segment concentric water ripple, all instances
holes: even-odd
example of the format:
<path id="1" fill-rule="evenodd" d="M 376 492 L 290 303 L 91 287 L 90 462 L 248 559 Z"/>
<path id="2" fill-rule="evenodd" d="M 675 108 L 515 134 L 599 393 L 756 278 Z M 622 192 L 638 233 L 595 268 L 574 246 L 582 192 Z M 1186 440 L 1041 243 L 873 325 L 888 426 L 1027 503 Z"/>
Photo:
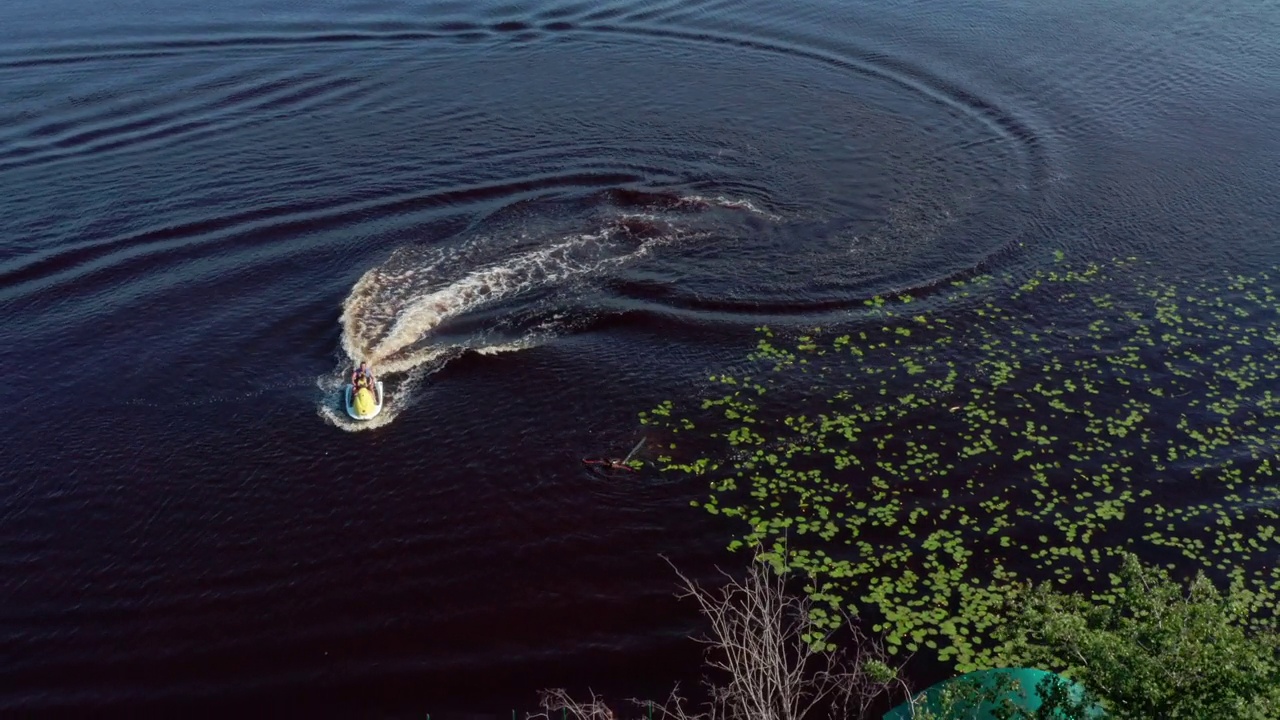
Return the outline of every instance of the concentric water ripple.
<path id="1" fill-rule="evenodd" d="M 339 2 L 316 5 L 244 0 L 218 5 L 139 0 L 104 11 L 78 0 L 20 1 L 0 8 L 0 310 L 5 318 L 0 357 L 19 374 L 0 393 L 11 419 L 0 482 L 0 633 L 5 651 L 0 713 L 129 711 L 135 714 L 439 714 L 443 705 L 507 714 L 539 687 L 584 682 L 630 696 L 690 673 L 698 651 L 681 640 L 696 619 L 673 601 L 664 553 L 696 577 L 713 573 L 723 530 L 687 506 L 704 488 L 642 476 L 629 485 L 583 473 L 581 457 L 627 452 L 643 435 L 634 413 L 664 399 L 697 395 L 708 374 L 741 357 L 762 321 L 785 333 L 818 324 L 856 324 L 864 300 L 887 293 L 927 294 L 958 276 L 1037 265 L 1057 250 L 1087 257 L 1142 254 L 1184 274 L 1275 261 L 1277 18 L 1266 6 L 1179 0 L 1166 8 L 1094 2 L 1083 8 L 989 3 L 675 2 Z M 352 355 L 377 354 L 402 402 L 394 421 L 368 433 L 341 433 L 322 421 Z"/>
<path id="2" fill-rule="evenodd" d="M 445 206 L 461 210 L 480 202 L 564 189 L 636 185 L 728 191 L 783 210 L 802 223 L 766 229 L 730 229 L 719 264 L 683 254 L 659 258 L 644 272 L 662 274 L 674 265 L 693 278 L 664 299 L 680 308 L 795 313 L 855 305 L 873 293 L 925 286 L 972 268 L 1013 244 L 1046 171 L 1046 157 L 1036 134 L 1014 116 L 901 62 L 756 37 L 662 27 L 658 21 L 670 8 L 649 8 L 634 20 L 614 12 L 550 12 L 549 38 L 493 60 L 459 52 L 478 32 L 496 40 L 537 23 L 500 19 L 492 23 L 440 22 L 421 28 L 339 30 L 140 40 L 36 53 L 76 68 L 96 90 L 74 103 L 75 113 L 15 123 L 0 154 L 0 168 L 52 174 L 66 161 L 99 166 L 120 154 L 217 152 L 219 138 L 249 140 L 284 122 L 296 137 L 324 143 L 328 123 L 314 122 L 328 110 L 363 106 L 386 124 L 376 136 L 399 161 L 378 169 L 378 180 L 347 177 L 336 204 L 332 182 L 315 201 L 237 210 L 168 227 L 54 243 L 2 268 L 9 298 L 33 299 L 64 282 L 117 284 L 132 268 L 226 253 L 226 241 L 255 246 L 251 236 L 270 238 L 272 253 L 289 252 L 277 241 L 319 227 L 406 221 L 416 211 Z M 522 115 L 517 90 L 502 79 L 508 59 L 551 76 L 579 71 L 609 76 L 624 65 L 645 62 L 670 66 L 656 75 L 687 78 L 683 88 L 634 80 L 623 95 L 640 110 L 615 119 L 605 108 L 607 80 L 586 76 L 540 97 L 540 110 L 563 120 L 554 129 Z M 379 80 L 342 70 L 376 57 L 399 68 L 402 82 L 450 74 L 465 63 L 495 67 L 471 93 L 469 106 L 434 107 Z M 781 112 L 757 112 L 750 127 L 700 126 L 702 119 L 678 116 L 707 87 L 730 100 L 711 111 L 732 112 L 732 98 L 755 92 L 773 98 Z M 125 85 L 107 94 L 96 87 L 102 73 L 118 71 L 122 56 L 164 78 L 175 75 L 172 60 L 148 63 L 135 54 L 174 53 L 191 68 L 178 86 L 133 72 L 159 93 Z M 817 262 L 829 277 L 816 285 L 777 284 L 773 271 L 779 251 L 789 254 L 789 272 L 809 277 Z M 905 207 L 942 208 L 929 223 L 955 225 L 944 232 L 920 232 L 920 223 L 902 222 Z M 316 67 L 296 65 L 297 49 L 315 44 L 345 59 Z M 201 60 L 201 54 L 252 50 L 250 65 L 234 70 Z M 426 123 L 413 129 L 435 146 L 431 164 L 412 162 L 423 149 L 408 145 L 409 115 Z M 168 199 L 164 214 L 180 211 L 203 194 L 206 208 L 215 188 Z M 564 60 L 568 43 L 600 56 L 591 67 Z M 905 251 L 905 266 L 865 261 L 889 256 L 881 245 Z M 796 126 L 793 113 L 807 103 L 811 122 Z M 799 156 L 807 146 L 827 148 L 820 157 Z M 127 172 L 120 157 L 103 174 Z M 982 223 L 980 240 L 964 222 Z M 409 187 L 424 182 L 438 186 L 434 192 Z M 638 287 L 624 276 L 619 287 Z M 991 204 L 1007 217 L 991 217 Z M 298 170 L 326 174 L 320 166 Z"/>

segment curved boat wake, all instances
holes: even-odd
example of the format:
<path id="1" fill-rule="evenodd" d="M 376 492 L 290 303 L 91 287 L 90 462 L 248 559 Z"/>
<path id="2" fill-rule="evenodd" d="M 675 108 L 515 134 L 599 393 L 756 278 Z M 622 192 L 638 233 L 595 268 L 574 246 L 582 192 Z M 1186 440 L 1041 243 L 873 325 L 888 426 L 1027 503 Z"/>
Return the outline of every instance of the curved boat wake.
<path id="1" fill-rule="evenodd" d="M 448 246 L 410 246 L 397 249 L 384 263 L 367 271 L 355 284 L 344 303 L 341 320 L 344 357 L 336 373 L 317 380 L 324 396 L 318 411 L 332 424 L 349 431 L 383 427 L 409 406 L 422 380 L 465 351 L 489 354 L 530 348 L 570 328 L 574 319 L 563 312 L 546 313 L 548 303 L 582 288 L 592 279 L 645 258 L 659 248 L 709 235 L 671 212 L 706 207 L 707 199 L 695 196 L 651 211 L 639 208 L 614 209 L 593 232 L 531 231 L 527 228 L 508 234 L 490 233 Z M 351 365 L 365 359 L 387 382 L 385 408 L 371 421 L 352 421 L 342 412 L 339 400 Z M 757 212 L 748 202 L 724 200 L 711 203 L 719 207 Z"/>

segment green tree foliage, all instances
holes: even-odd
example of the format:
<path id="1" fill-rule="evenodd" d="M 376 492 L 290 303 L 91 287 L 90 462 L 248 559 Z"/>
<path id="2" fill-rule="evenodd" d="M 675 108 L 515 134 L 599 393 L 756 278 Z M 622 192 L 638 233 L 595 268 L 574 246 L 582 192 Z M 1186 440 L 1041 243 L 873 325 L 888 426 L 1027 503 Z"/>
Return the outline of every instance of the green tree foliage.
<path id="1" fill-rule="evenodd" d="M 1280 637 L 1273 626 L 1259 626 L 1259 615 L 1268 599 L 1247 589 L 1238 579 L 1223 594 L 1201 573 L 1185 589 L 1160 568 L 1142 565 L 1134 555 L 1127 555 L 1109 590 L 1090 597 L 1060 593 L 1047 584 L 1031 589 L 1018 600 L 1002 633 L 1013 642 L 1011 653 L 1022 664 L 1064 672 L 1097 694 L 1111 717 L 1139 720 L 1280 719 Z"/>

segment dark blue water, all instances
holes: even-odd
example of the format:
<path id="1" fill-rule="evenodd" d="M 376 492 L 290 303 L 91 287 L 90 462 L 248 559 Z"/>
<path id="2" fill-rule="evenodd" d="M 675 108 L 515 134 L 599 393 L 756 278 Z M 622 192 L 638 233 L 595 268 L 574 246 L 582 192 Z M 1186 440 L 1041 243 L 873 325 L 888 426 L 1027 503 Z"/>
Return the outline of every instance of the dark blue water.
<path id="1" fill-rule="evenodd" d="M 667 398 L 696 395 L 706 375 L 744 355 L 756 326 L 857 325 L 864 299 L 989 271 L 1032 272 L 1060 250 L 1074 261 L 1138 255 L 1171 277 L 1191 279 L 1279 263 L 1280 7 L 1254 2 L 729 2 L 136 2 L 12 1 L 0 8 L 0 358 L 7 369 L 0 487 L 0 714 L 89 713 L 398 715 L 532 707 L 535 689 L 556 684 L 654 695 L 696 667 L 695 611 L 672 600 L 673 575 L 660 553 L 698 578 L 722 561 L 728 530 L 688 506 L 706 490 L 695 481 L 605 480 L 581 471 L 581 456 L 624 452 L 644 437 L 635 413 Z M 387 410 L 369 425 L 345 420 L 337 398 L 352 357 L 372 358 L 387 382 Z"/>

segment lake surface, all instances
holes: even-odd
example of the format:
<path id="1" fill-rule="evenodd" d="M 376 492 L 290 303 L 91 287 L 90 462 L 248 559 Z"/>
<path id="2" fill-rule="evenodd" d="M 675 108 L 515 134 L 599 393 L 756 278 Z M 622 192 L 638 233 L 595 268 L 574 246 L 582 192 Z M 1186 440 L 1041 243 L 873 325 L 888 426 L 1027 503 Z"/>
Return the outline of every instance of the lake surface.
<path id="1" fill-rule="evenodd" d="M 1138 256 L 1169 278 L 1196 280 L 1280 263 L 1280 6 L 1254 2 L 913 2 L 909 1 L 369 2 L 12 1 L 0 9 L 0 356 L 8 369 L 0 493 L 0 715 L 119 713 L 399 716 L 532 708 L 535 689 L 556 684 L 652 696 L 696 668 L 695 612 L 673 600 L 674 576 L 661 554 L 697 578 L 739 561 L 723 552 L 730 530 L 689 506 L 706 484 L 663 477 L 606 480 L 583 471 L 581 457 L 624 453 L 647 437 L 635 414 L 662 400 L 705 393 L 706 377 L 741 359 L 763 323 L 787 335 L 815 325 L 857 329 L 864 300 L 882 293 L 929 290 L 982 272 L 1034 273 L 1061 252 L 1072 262 Z M 346 420 L 338 399 L 353 357 L 371 358 L 387 382 L 387 410 L 368 425 Z"/>

